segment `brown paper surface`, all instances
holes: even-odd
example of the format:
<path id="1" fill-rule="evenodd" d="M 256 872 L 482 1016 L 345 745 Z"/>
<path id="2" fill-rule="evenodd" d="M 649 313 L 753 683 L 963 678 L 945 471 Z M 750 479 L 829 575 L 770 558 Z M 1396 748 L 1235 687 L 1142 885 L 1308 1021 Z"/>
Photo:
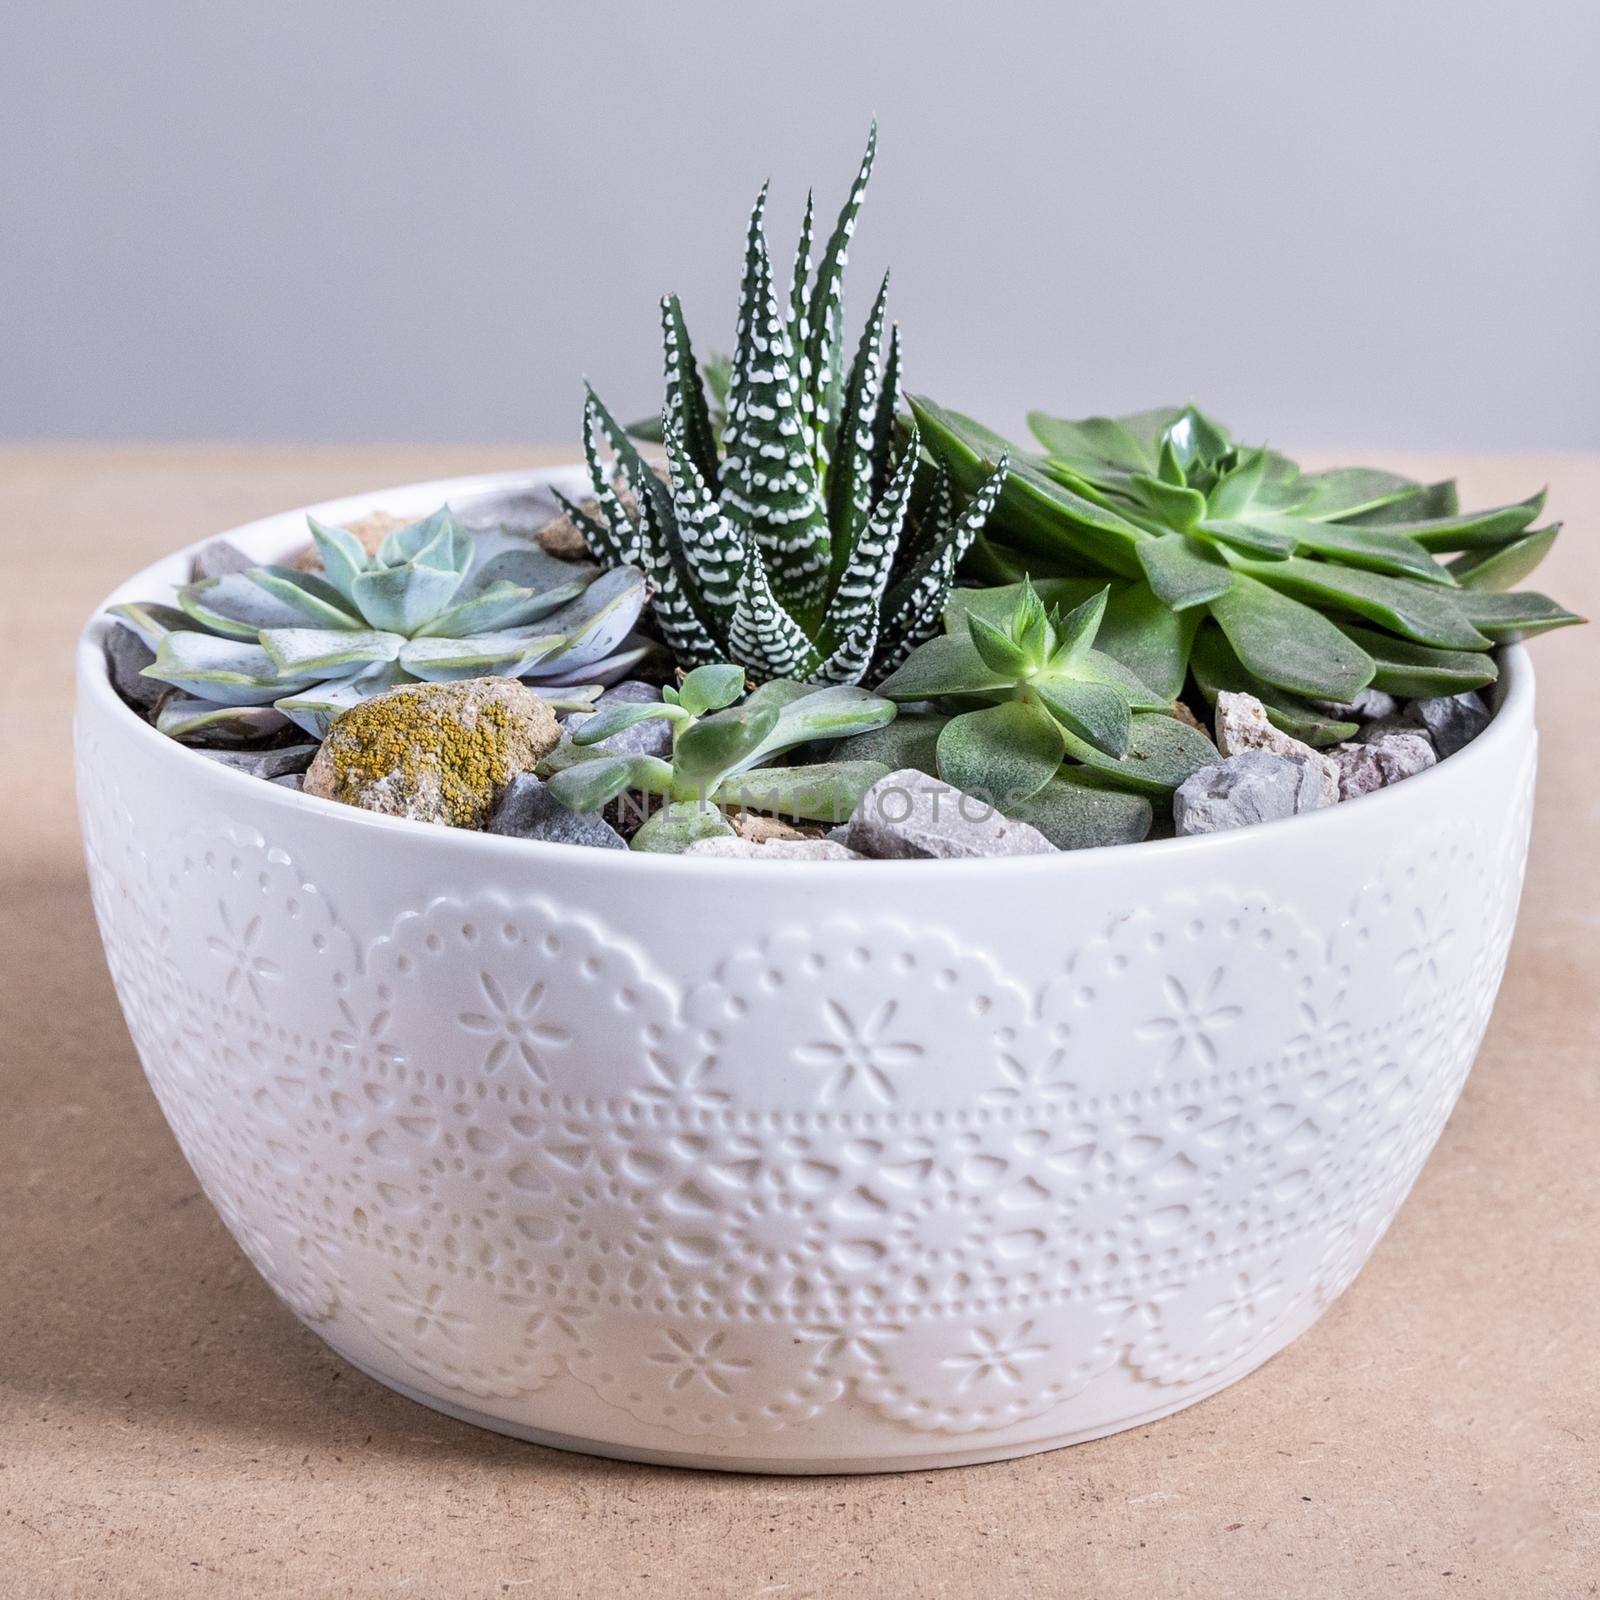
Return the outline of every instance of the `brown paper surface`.
<path id="1" fill-rule="evenodd" d="M 174 546 L 273 510 L 379 484 L 526 463 L 517 449 L 41 446 L 0 449 L 0 535 L 5 547 L 0 806 L 0 1596 L 62 1595 L 811 1596 L 1580 1596 L 1600 1593 L 1600 1025 L 1600 630 L 1573 630 L 1535 642 L 1543 748 L 1533 861 L 1505 988 L 1462 1102 L 1408 1203 L 1363 1276 L 1317 1327 L 1251 1378 L 1174 1418 L 1090 1445 L 1000 1465 L 893 1477 L 805 1480 L 686 1473 L 569 1456 L 478 1432 L 394 1396 L 340 1362 L 271 1297 L 200 1194 L 143 1081 L 107 978 L 87 902 L 72 806 L 69 672 L 73 635 L 89 607 L 120 577 Z M 1430 478 L 1458 472 L 1469 504 L 1510 501 L 1545 479 L 1569 532 L 1537 583 L 1590 616 L 1600 610 L 1600 458 L 1409 458 L 1388 463 Z"/>

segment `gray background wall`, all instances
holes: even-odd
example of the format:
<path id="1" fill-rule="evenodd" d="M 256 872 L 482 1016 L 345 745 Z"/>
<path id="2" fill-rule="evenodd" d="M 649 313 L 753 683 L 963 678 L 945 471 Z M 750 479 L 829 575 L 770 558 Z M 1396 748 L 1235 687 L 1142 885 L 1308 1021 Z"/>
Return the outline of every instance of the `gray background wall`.
<path id="1" fill-rule="evenodd" d="M 609 6 L 209 0 L 204 4 L 41 0 L 10 9 L 0 42 L 0 123 L 5 169 L 0 244 L 0 435 L 73 437 L 500 440 L 574 438 L 585 371 L 621 412 L 653 410 L 658 380 L 656 298 L 676 287 L 702 347 L 730 341 L 744 213 L 762 177 L 772 175 L 774 251 L 789 249 L 808 180 L 831 211 L 845 190 L 870 113 L 882 121 L 881 158 L 853 255 L 851 311 L 859 318 L 887 261 L 914 386 L 1011 428 L 1030 404 L 1074 414 L 1194 396 L 1250 434 L 1285 442 L 1463 448 L 1586 447 L 1600 443 L 1600 21 L 1591 0 L 1465 3 L 913 4 L 615 2 Z"/>

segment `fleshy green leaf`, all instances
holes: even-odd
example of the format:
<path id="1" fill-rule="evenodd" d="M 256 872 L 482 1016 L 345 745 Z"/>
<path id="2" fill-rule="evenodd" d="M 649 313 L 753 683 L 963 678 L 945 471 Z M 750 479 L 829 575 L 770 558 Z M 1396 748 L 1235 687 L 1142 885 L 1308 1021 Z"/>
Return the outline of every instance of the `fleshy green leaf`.
<path id="1" fill-rule="evenodd" d="M 1345 633 L 1315 610 L 1242 573 L 1229 590 L 1211 603 L 1210 611 L 1244 666 L 1264 682 L 1304 696 L 1347 702 L 1372 681 L 1373 661 Z"/>
<path id="2" fill-rule="evenodd" d="M 1546 491 L 1542 490 L 1522 502 L 1447 517 L 1388 524 L 1391 530 L 1405 534 L 1429 551 L 1452 552 L 1498 545 L 1526 529 L 1535 521 L 1545 503 Z"/>
<path id="3" fill-rule="evenodd" d="M 1530 591 L 1495 592 L 1484 590 L 1470 590 L 1462 594 L 1462 607 L 1475 626 L 1497 644 L 1513 643 L 1553 629 L 1583 622 L 1584 618 L 1560 606 L 1542 594 Z"/>
<path id="4" fill-rule="evenodd" d="M 1197 526 L 1206 513 L 1206 497 L 1196 490 L 1167 483 L 1152 475 L 1140 474 L 1129 480 L 1132 493 L 1165 528 L 1178 532 L 1187 532 Z"/>
<path id="5" fill-rule="evenodd" d="M 1221 760 L 1218 752 L 1206 736 L 1176 718 L 1158 713 L 1139 713 L 1132 717 L 1127 752 L 1120 760 L 1111 758 L 1071 733 L 1063 734 L 1068 755 L 1096 773 L 1109 784 L 1138 793 L 1164 797 L 1199 769 Z"/>
<path id="6" fill-rule="evenodd" d="M 723 663 L 698 667 L 687 674 L 677 692 L 677 703 L 690 715 L 699 716 L 707 712 L 720 710 L 734 703 L 744 691 L 745 676 L 743 669 L 735 665 Z"/>
<path id="7" fill-rule="evenodd" d="M 328 581 L 346 599 L 350 598 L 352 584 L 368 564 L 367 552 L 359 539 L 345 529 L 321 523 L 309 514 L 306 520 Z"/>
<path id="8" fill-rule="evenodd" d="M 1419 520 L 1454 516 L 1460 510 L 1455 480 L 1444 480 L 1431 484 L 1418 484 L 1393 499 L 1361 511 L 1340 515 L 1338 520 L 1345 525 L 1380 526 Z"/>
<path id="9" fill-rule="evenodd" d="M 938 774 L 947 782 L 1004 810 L 1009 803 L 1024 799 L 1041 789 L 1062 765 L 1064 739 L 1055 722 L 1036 705 L 1015 700 L 952 717 L 937 739 Z"/>
<path id="10" fill-rule="evenodd" d="M 1252 525 L 1283 537 L 1293 551 L 1296 546 L 1350 565 L 1384 573 L 1413 577 L 1424 582 L 1451 586 L 1451 577 L 1418 542 L 1395 529 L 1324 522 L 1287 514 L 1257 513 L 1250 520 Z"/>
<path id="11" fill-rule="evenodd" d="M 1009 680 L 986 664 L 970 636 L 942 635 L 922 645 L 888 678 L 878 686 L 878 693 L 896 701 L 917 701 L 948 695 L 991 692 L 1008 686 Z"/>
<path id="12" fill-rule="evenodd" d="M 975 613 L 969 615 L 967 620 L 973 646 L 987 667 L 998 677 L 1010 681 L 1025 673 L 1031 664 L 1029 656 L 1006 632 Z"/>
<path id="13" fill-rule="evenodd" d="M 654 703 L 618 703 L 603 707 L 587 718 L 572 734 L 573 742 L 581 746 L 592 746 L 646 720 L 660 719 L 681 721 L 686 714 L 679 707 L 663 702 Z"/>
<path id="14" fill-rule="evenodd" d="M 1221 691 L 1252 694 L 1262 702 L 1273 725 L 1305 743 L 1321 748 L 1354 738 L 1359 731 L 1359 724 L 1329 716 L 1308 700 L 1287 693 L 1255 677 L 1244 668 L 1219 628 L 1210 622 L 1196 635 L 1192 659 L 1193 675 L 1208 703 L 1214 706 Z"/>
<path id="15" fill-rule="evenodd" d="M 1118 759 L 1127 751 L 1132 716 L 1126 698 L 1112 685 L 1100 682 L 1040 677 L 1031 684 L 1033 692 L 1055 720 L 1072 734 L 1094 746 L 1108 756 Z"/>
<path id="16" fill-rule="evenodd" d="M 1185 534 L 1176 533 L 1144 541 L 1138 547 L 1138 554 L 1149 588 L 1173 610 L 1180 611 L 1208 603 L 1232 586 L 1234 575 L 1226 560 L 1204 541 Z"/>
<path id="17" fill-rule="evenodd" d="M 834 685 L 817 688 L 802 685 L 804 692 L 779 704 L 775 699 L 760 701 L 754 695 L 745 704 L 778 705 L 777 721 L 758 747 L 757 758 L 764 760 L 805 743 L 841 739 L 885 726 L 897 716 L 894 703 L 881 695 L 853 685 Z"/>
<path id="18" fill-rule="evenodd" d="M 871 786 L 893 770 L 880 762 L 869 760 L 842 760 L 806 765 L 765 767 L 732 775 L 716 786 L 712 797 L 719 805 L 774 814 L 782 817 L 839 823 L 848 818 Z"/>
<path id="19" fill-rule="evenodd" d="M 1148 535 L 1117 512 L 1096 504 L 1051 479 L 1000 437 L 959 413 L 948 412 L 926 397 L 912 396 L 908 400 L 927 448 L 942 462 L 958 486 L 971 493 L 1009 452 L 1012 466 L 998 497 L 994 520 L 1007 528 L 1007 542 L 1031 553 L 1074 556 L 1098 570 L 1130 577 L 1143 575 L 1134 547 Z"/>
<path id="20" fill-rule="evenodd" d="M 654 758 L 629 756 L 607 756 L 596 759 L 579 761 L 552 774 L 547 781 L 551 796 L 570 811 L 582 814 L 597 811 L 628 789 L 643 787 L 638 781 L 645 769 L 641 764 Z M 666 763 L 656 762 L 655 766 L 664 768 Z"/>
<path id="21" fill-rule="evenodd" d="M 1096 781 L 1084 769 L 1064 768 L 1051 778 L 1037 793 L 1006 808 L 1006 815 L 1035 827 L 1062 851 L 1137 843 L 1147 837 L 1152 823 L 1151 801 L 1141 794 L 1111 788 Z"/>
<path id="22" fill-rule="evenodd" d="M 1351 467 L 1307 475 L 1300 479 L 1301 495 L 1293 509 L 1301 516 L 1327 520 L 1338 518 L 1342 520 L 1377 510 L 1416 491 L 1420 486 L 1408 478 L 1378 469 Z"/>
<path id="23" fill-rule="evenodd" d="M 1125 481 L 1136 473 L 1155 474 L 1158 461 L 1159 437 L 1181 413 L 1177 408 L 1143 416 L 1159 425 L 1135 428 L 1136 418 L 1089 417 L 1077 421 L 1053 417 L 1041 411 L 1029 412 L 1027 420 L 1031 431 L 1051 457 L 1075 471 L 1091 478 L 1111 477 Z"/>
<path id="24" fill-rule="evenodd" d="M 1374 663 L 1371 686 L 1400 697 L 1421 698 L 1458 693 L 1495 682 L 1498 672 L 1493 655 L 1486 651 L 1468 652 L 1436 649 L 1351 623 L 1339 623 L 1339 630 Z M 1318 696 L 1345 701 L 1350 694 Z"/>
<path id="25" fill-rule="evenodd" d="M 758 750 L 777 724 L 780 712 L 775 705 L 745 705 L 713 714 L 680 731 L 676 741 L 674 767 L 679 774 L 712 784 L 723 775 L 733 771 Z"/>
<path id="26" fill-rule="evenodd" d="M 1298 600 L 1356 614 L 1417 642 L 1444 648 L 1470 649 L 1487 647 L 1489 640 L 1468 621 L 1457 592 L 1386 575 L 1298 557 L 1272 563 L 1249 563 L 1249 571 L 1267 585 Z"/>
<path id="27" fill-rule="evenodd" d="M 733 836 L 733 830 L 716 805 L 700 801 L 679 801 L 663 807 L 650 816 L 634 835 L 630 843 L 631 850 L 647 853 L 679 854 L 701 839 Z"/>
<path id="28" fill-rule="evenodd" d="M 1096 650 L 1121 662 L 1167 704 L 1180 697 L 1186 679 L 1190 648 L 1203 614 L 1198 608 L 1176 613 L 1143 582 L 1117 585 L 1108 599 L 1106 612 L 1096 636 Z"/>
<path id="29" fill-rule="evenodd" d="M 874 730 L 865 732 L 834 745 L 828 754 L 835 759 L 847 757 L 881 763 L 889 772 L 910 768 L 938 777 L 937 740 L 951 718 L 932 714 L 911 715 L 902 712 L 894 721 Z"/>
<path id="30" fill-rule="evenodd" d="M 1546 528 L 1530 532 L 1499 546 L 1463 553 L 1449 562 L 1449 569 L 1463 588 L 1489 591 L 1509 591 L 1532 573 L 1551 549 L 1562 525 L 1554 524 Z"/>

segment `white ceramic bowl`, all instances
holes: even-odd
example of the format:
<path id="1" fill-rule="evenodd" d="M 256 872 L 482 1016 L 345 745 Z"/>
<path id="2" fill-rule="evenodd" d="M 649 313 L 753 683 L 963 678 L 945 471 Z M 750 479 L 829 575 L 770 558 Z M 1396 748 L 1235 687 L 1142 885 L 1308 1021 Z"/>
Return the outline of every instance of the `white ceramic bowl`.
<path id="1" fill-rule="evenodd" d="M 1532 677 L 1521 651 L 1510 651 L 1496 721 L 1467 751 L 1396 789 L 1297 820 L 1216 836 L 1034 860 L 810 866 L 648 857 L 515 841 L 376 817 L 235 774 L 161 737 L 114 697 L 93 621 L 80 648 L 79 793 L 96 909 L 117 988 L 150 1082 L 199 1180 L 241 1246 L 287 1305 L 351 1363 L 427 1405 L 500 1431 L 594 1453 L 697 1466 L 805 1472 L 937 1467 L 1038 1451 L 1143 1423 L 1219 1390 L 1281 1350 L 1349 1284 L 1396 1213 L 1455 1103 L 1489 1015 L 1515 919 L 1536 766 Z M 548 474 L 411 486 L 316 508 L 330 522 L 378 508 L 410 514 Z M 256 557 L 280 556 L 304 538 L 301 512 L 232 533 Z M 186 570 L 180 553 L 133 578 L 111 598 L 157 597 Z"/>

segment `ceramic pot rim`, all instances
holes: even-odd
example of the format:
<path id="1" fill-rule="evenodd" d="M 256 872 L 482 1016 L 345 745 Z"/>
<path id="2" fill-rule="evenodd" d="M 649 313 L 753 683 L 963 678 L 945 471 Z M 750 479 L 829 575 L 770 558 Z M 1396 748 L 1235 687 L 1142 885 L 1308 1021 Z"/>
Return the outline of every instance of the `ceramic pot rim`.
<path id="1" fill-rule="evenodd" d="M 306 540 L 286 537 L 310 514 L 325 522 L 355 519 L 381 507 L 421 515 L 446 502 L 566 479 L 581 492 L 580 467 L 560 465 L 394 486 L 284 512 L 195 541 L 126 578 L 94 610 L 77 640 L 79 695 L 125 719 L 129 735 L 142 741 L 152 760 L 188 763 L 192 778 L 206 776 L 223 786 L 219 794 L 266 808 L 291 807 L 302 817 L 309 807 L 335 828 L 393 833 L 397 849 L 422 834 L 437 849 L 508 853 L 528 865 L 558 857 L 570 866 L 579 851 L 593 873 L 647 875 L 657 880 L 718 874 L 748 882 L 763 893 L 776 878 L 792 886 L 797 873 L 834 875 L 927 873 L 1063 879 L 1132 851 L 1145 861 L 1162 851 L 1174 868 L 1215 863 L 1222 852 L 1285 840 L 1289 829 L 1306 851 L 1318 851 L 1349 827 L 1385 828 L 1387 806 L 1448 804 L 1441 787 L 1453 777 L 1468 782 L 1512 756 L 1514 742 L 1533 716 L 1535 675 L 1523 645 L 1499 649 L 1500 678 L 1490 691 L 1497 711 L 1487 730 L 1465 748 L 1404 783 L 1312 813 L 1222 833 L 1062 852 L 1058 855 L 927 862 L 919 860 L 810 864 L 620 852 L 505 837 L 382 815 L 274 785 L 215 762 L 163 734 L 120 699 L 112 687 L 103 642 L 114 622 L 104 614 L 110 604 L 160 595 L 186 569 L 190 556 L 213 537 L 227 537 L 261 559 L 275 559 Z"/>

